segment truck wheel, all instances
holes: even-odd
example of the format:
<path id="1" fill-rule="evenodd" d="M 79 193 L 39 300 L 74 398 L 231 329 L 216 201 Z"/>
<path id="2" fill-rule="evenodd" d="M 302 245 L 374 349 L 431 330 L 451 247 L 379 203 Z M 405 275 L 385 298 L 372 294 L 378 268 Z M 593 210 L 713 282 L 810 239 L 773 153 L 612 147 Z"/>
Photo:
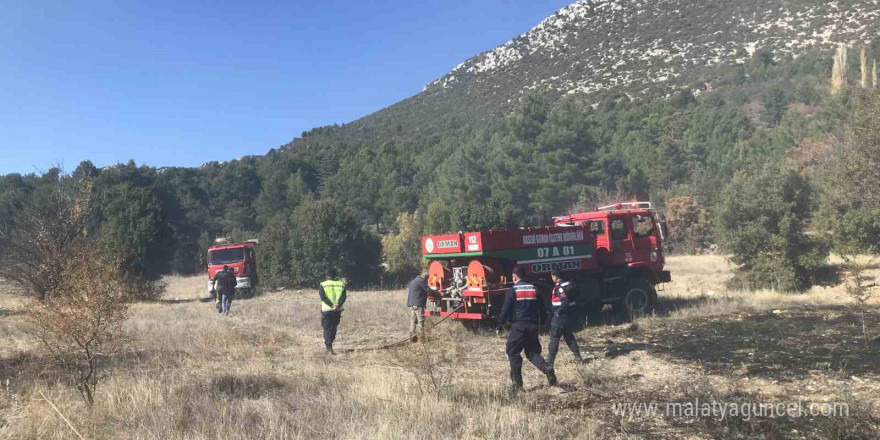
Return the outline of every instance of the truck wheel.
<path id="1" fill-rule="evenodd" d="M 625 285 L 624 292 L 624 299 L 619 303 L 615 305 L 615 309 L 619 308 L 620 313 L 627 319 L 649 315 L 653 311 L 657 301 L 657 294 L 652 283 L 647 279 L 639 277 L 629 279 Z"/>

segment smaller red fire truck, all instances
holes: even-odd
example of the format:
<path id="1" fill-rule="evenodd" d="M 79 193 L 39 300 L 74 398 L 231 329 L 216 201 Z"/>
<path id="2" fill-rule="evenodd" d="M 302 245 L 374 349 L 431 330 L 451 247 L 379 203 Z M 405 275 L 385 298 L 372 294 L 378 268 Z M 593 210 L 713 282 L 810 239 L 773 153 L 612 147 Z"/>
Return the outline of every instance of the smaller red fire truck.
<path id="1" fill-rule="evenodd" d="M 210 247 L 207 253 L 207 271 L 208 277 L 207 288 L 212 298 L 216 297 L 215 277 L 217 273 L 225 266 L 232 269 L 237 281 L 236 294 L 252 295 L 258 283 L 255 248 L 258 240 L 249 240 L 243 243 L 232 243 L 226 238 L 217 238 L 214 246 Z"/>

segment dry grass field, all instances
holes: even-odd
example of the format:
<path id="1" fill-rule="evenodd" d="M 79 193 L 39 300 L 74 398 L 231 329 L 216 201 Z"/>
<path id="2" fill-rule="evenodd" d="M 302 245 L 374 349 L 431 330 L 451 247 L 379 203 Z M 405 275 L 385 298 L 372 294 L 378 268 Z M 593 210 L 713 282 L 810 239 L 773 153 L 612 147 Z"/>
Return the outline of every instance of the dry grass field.
<path id="1" fill-rule="evenodd" d="M 590 363 L 576 366 L 564 346 L 557 360 L 558 387 L 546 387 L 544 377 L 527 363 L 524 368 L 527 392 L 512 397 L 505 392 L 508 381 L 504 342 L 491 334 L 466 331 L 459 323 L 448 321 L 432 330 L 429 342 L 387 350 L 357 350 L 330 357 L 323 355 L 317 297 L 314 290 L 268 292 L 255 298 L 235 301 L 229 317 L 218 316 L 211 302 L 204 301 L 204 277 L 170 278 L 162 302 L 135 305 L 127 325 L 128 349 L 116 358 L 97 391 L 97 404 L 90 410 L 47 362 L 39 346 L 23 332 L 19 297 L 0 293 L 0 438 L 29 439 L 79 438 L 39 393 L 48 397 L 84 439 L 180 439 L 321 438 L 332 439 L 478 439 L 561 438 L 596 439 L 833 438 L 866 439 L 880 436 L 880 307 L 873 303 L 868 326 L 876 333 L 870 345 L 862 343 L 860 326 L 842 286 L 816 288 L 805 294 L 727 292 L 723 286 L 730 270 L 722 257 L 671 257 L 668 262 L 675 281 L 665 286 L 657 315 L 632 324 L 592 326 L 576 334 Z M 349 293 L 336 346 L 344 350 L 376 347 L 406 335 L 405 291 L 365 291 Z M 849 417 L 713 417 L 660 414 L 615 414 L 614 403 L 697 401 L 734 404 L 842 402 L 848 405 Z"/>

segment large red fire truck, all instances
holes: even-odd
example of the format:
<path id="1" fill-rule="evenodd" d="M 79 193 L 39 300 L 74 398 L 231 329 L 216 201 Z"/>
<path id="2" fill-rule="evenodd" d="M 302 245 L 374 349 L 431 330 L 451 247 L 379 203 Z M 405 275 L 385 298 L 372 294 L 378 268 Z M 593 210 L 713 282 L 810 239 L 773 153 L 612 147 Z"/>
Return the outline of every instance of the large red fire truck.
<path id="1" fill-rule="evenodd" d="M 630 202 L 601 207 L 597 211 L 554 217 L 554 226 L 537 228 L 467 232 L 422 237 L 423 257 L 430 261 L 428 283 L 433 292 L 425 315 L 449 317 L 473 322 L 493 318 L 500 311 L 505 290 L 511 285 L 511 270 L 518 264 L 526 270 L 526 278 L 548 294 L 552 284 L 548 275 L 552 269 L 559 269 L 579 287 L 577 302 L 583 317 L 599 312 L 607 304 L 625 316 L 650 314 L 657 301 L 656 285 L 671 281 L 671 272 L 664 270 L 663 241 L 666 235 L 665 220 L 646 202 Z"/>
<path id="2" fill-rule="evenodd" d="M 207 256 L 207 271 L 208 277 L 207 288 L 210 295 L 216 298 L 216 289 L 215 282 L 216 274 L 226 266 L 232 269 L 236 277 L 237 284 L 236 289 L 236 294 L 252 295 L 258 282 L 255 247 L 257 240 L 252 240 L 242 243 L 231 243 L 229 239 L 223 238 L 218 238 L 213 246 L 208 249 Z"/>

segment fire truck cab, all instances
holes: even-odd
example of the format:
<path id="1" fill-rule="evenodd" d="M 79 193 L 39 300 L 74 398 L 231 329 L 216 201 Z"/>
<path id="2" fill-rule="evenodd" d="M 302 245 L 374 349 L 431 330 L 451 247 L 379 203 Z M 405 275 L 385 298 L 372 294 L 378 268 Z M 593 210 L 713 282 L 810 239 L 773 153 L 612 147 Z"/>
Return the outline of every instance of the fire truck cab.
<path id="1" fill-rule="evenodd" d="M 225 266 L 231 268 L 236 277 L 237 284 L 236 289 L 236 294 L 252 295 L 258 283 L 255 247 L 257 240 L 252 240 L 242 243 L 230 243 L 228 239 L 215 239 L 215 246 L 210 247 L 206 256 L 208 278 L 207 289 L 212 298 L 217 294 L 215 282 L 216 276 Z"/>
<path id="2" fill-rule="evenodd" d="M 663 253 L 662 242 L 667 235 L 666 224 L 662 217 L 651 208 L 650 202 L 621 203 L 600 207 L 596 211 L 555 217 L 553 222 L 557 226 L 586 226 L 595 240 L 595 255 L 597 267 L 607 269 L 615 267 L 626 268 L 628 273 L 637 272 L 655 284 L 670 282 L 671 278 L 669 271 L 664 271 L 665 260 Z"/>

